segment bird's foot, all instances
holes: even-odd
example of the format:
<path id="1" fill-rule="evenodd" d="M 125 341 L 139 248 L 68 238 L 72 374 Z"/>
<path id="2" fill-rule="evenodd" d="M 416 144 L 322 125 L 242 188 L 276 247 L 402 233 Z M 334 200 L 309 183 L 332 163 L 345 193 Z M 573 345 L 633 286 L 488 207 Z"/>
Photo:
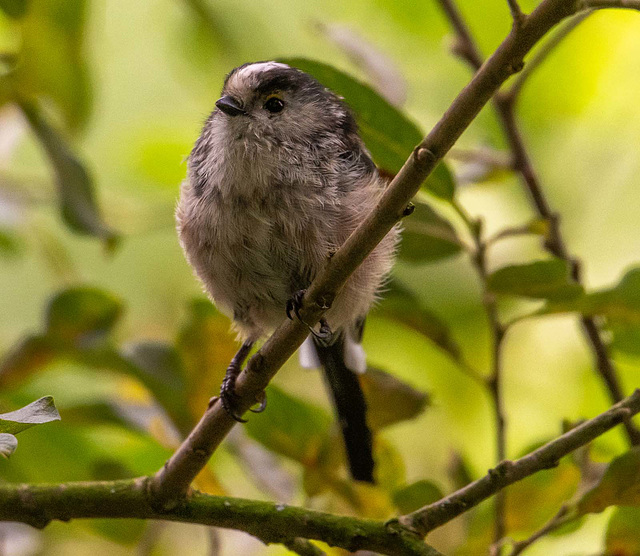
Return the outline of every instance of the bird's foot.
<path id="1" fill-rule="evenodd" d="M 222 383 L 219 397 L 223 407 L 229 416 L 233 418 L 236 422 L 245 423 L 248 422 L 239 415 L 239 404 L 240 398 L 235 392 L 235 388 L 236 380 L 240 372 L 240 367 L 232 362 L 227 369 L 225 376 Z"/>
<path id="2" fill-rule="evenodd" d="M 327 347 L 333 343 L 334 336 L 332 331 L 328 324 L 324 318 L 319 320 L 320 327 L 318 331 L 317 331 L 310 327 L 309 329 L 311 333 L 320 345 L 324 347 Z"/>
<path id="3" fill-rule="evenodd" d="M 242 418 L 239 412 L 239 406 L 240 398 L 235 392 L 235 385 L 237 377 L 239 374 L 239 368 L 232 364 L 229 367 L 222 383 L 219 398 L 225 410 L 235 421 L 246 424 L 247 420 Z M 258 407 L 252 407 L 248 410 L 254 413 L 261 413 L 266 409 L 267 403 L 267 397 L 265 392 L 261 392 L 256 401 L 259 404 Z M 210 406 L 218 398 L 215 397 L 210 400 Z"/>
<path id="4" fill-rule="evenodd" d="M 317 331 L 311 326 L 303 320 L 300 314 L 300 310 L 302 307 L 302 300 L 307 290 L 302 289 L 297 291 L 296 291 L 286 304 L 286 312 L 287 316 L 290 320 L 294 320 L 292 314 L 296 316 L 299 321 L 307 326 L 310 332 L 319 343 L 324 346 L 327 346 L 331 344 L 333 339 L 333 333 L 325 319 L 323 318 L 319 320 L 320 327 Z"/>
<path id="5" fill-rule="evenodd" d="M 287 302 L 286 307 L 286 311 L 287 317 L 291 320 L 293 320 L 292 312 L 301 322 L 305 323 L 304 322 L 300 314 L 300 310 L 302 307 L 302 301 L 306 291 L 304 288 L 295 292 L 291 298 Z"/>

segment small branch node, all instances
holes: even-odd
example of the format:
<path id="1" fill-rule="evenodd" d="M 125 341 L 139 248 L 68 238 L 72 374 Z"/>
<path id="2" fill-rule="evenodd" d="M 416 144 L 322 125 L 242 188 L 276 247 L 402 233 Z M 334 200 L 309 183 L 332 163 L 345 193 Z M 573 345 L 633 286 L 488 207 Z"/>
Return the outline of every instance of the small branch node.
<path id="1" fill-rule="evenodd" d="M 402 216 L 405 217 L 409 216 L 413 213 L 415 209 L 415 205 L 414 204 L 410 202 L 405 208 L 403 211 Z"/>
<path id="2" fill-rule="evenodd" d="M 512 17 L 513 21 L 513 28 L 516 32 L 520 28 L 521 28 L 525 21 L 527 17 L 522 11 L 519 5 L 517 0 L 507 0 Z"/>
<path id="3" fill-rule="evenodd" d="M 335 297 L 335 295 L 331 293 L 326 293 L 320 296 L 319 296 L 316 302 L 317 307 L 321 310 L 325 310 L 329 309 L 332 305 Z"/>
<path id="4" fill-rule="evenodd" d="M 438 159 L 435 154 L 427 148 L 423 146 L 418 146 L 414 151 L 414 156 L 416 163 L 422 165 L 426 165 L 432 163 Z"/>

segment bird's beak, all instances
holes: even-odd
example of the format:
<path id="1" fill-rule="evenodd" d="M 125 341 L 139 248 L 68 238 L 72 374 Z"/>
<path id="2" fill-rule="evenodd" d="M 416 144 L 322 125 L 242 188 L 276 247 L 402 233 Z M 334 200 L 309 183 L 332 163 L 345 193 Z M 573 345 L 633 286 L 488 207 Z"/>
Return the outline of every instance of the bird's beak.
<path id="1" fill-rule="evenodd" d="M 233 97 L 229 95 L 224 95 L 215 103 L 216 107 L 229 116 L 245 115 L 246 113 L 242 108 L 237 100 Z"/>

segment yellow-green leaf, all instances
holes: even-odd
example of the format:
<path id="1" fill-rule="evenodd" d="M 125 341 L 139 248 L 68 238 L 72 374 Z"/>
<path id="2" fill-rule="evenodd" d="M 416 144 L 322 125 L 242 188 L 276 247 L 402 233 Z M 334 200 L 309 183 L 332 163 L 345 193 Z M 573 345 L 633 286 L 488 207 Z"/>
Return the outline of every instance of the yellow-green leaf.
<path id="1" fill-rule="evenodd" d="M 577 504 L 578 511 L 582 514 L 593 513 L 598 513 L 610 506 L 616 505 L 629 506 L 640 506 L 640 448 L 635 448 L 612 460 L 600 481 L 590 490 L 584 494 Z"/>

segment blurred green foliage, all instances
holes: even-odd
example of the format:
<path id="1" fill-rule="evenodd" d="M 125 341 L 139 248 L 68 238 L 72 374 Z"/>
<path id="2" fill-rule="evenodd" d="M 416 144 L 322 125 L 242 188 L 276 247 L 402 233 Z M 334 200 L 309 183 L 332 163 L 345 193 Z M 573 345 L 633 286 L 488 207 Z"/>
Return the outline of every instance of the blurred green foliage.
<path id="1" fill-rule="evenodd" d="M 120 478 L 155 472 L 201 415 L 237 348 L 226 320 L 203 296 L 180 252 L 173 227 L 173 208 L 186 157 L 229 69 L 247 61 L 280 58 L 309 72 L 344 97 L 352 107 L 372 156 L 387 176 L 391 176 L 468 80 L 468 71 L 450 52 L 450 30 L 435 2 L 377 0 L 252 2 L 193 0 L 158 0 L 136 3 L 72 0 L 1 0 L 0 15 L 0 410 L 10 412 L 48 394 L 54 395 L 63 421 L 22 432 L 15 453 L 15 429 L 0 429 L 2 480 L 31 482 Z M 636 98 L 640 76 L 629 61 L 640 59 L 640 20 L 636 14 L 607 12 L 591 16 L 557 49 L 526 85 L 517 110 L 528 147 L 572 253 L 580 257 L 586 288 L 573 282 L 568 264 L 545 255 L 542 245 L 550 229 L 532 214 L 517 175 L 485 156 L 453 156 L 426 181 L 405 224 L 404 238 L 392 282 L 368 321 L 365 339 L 371 370 L 362 378 L 377 435 L 378 487 L 355 485 L 346 479 L 339 438 L 319 376 L 289 361 L 268 390 L 269 408 L 237 432 L 253 456 L 232 437 L 197 479 L 197 487 L 208 492 L 261 497 L 383 519 L 415 509 L 483 474 L 494 462 L 494 435 L 490 401 L 474 377 L 489 370 L 491 348 L 480 283 L 469 259 L 470 234 L 459 209 L 481 218 L 490 237 L 488 287 L 505 317 L 519 319 L 506 339 L 504 368 L 509 457 L 559 433 L 561 420 L 593 416 L 609 405 L 577 323 L 577 312 L 597 316 L 627 390 L 638 384 L 640 345 L 640 273 L 637 222 L 640 129 Z M 532 546 L 527 554 L 638 554 L 638 452 L 627 452 L 620 430 L 599 438 L 592 447 L 601 472 L 586 486 L 587 468 L 572 459 L 507 489 L 507 528 L 515 539 L 528 537 L 569 501 L 585 516 Z M 209 537 L 185 526 L 98 520 L 30 532 L 36 554 L 168 554 L 179 542 L 184 554 L 207 554 Z M 492 511 L 489 502 L 429 536 L 444 553 L 484 554 L 491 541 Z M 485 54 L 495 48 L 511 25 L 506 1 L 458 2 Z M 368 65 L 318 29 L 344 25 L 365 55 L 384 57 L 404 79 L 390 84 L 409 98 L 403 107 L 386 101 Z M 504 154 L 505 142 L 492 110 L 483 110 L 458 145 L 471 152 Z M 225 554 L 275 554 L 283 551 L 225 533 Z M 537 2 L 520 2 L 527 11 Z"/>

